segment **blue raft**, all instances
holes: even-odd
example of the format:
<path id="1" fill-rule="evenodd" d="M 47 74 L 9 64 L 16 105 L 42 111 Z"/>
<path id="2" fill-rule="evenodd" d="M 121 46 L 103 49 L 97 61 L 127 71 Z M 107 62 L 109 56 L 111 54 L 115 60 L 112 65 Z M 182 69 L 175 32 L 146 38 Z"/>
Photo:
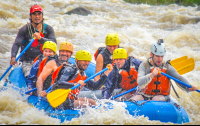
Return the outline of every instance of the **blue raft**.
<path id="1" fill-rule="evenodd" d="M 135 116 L 142 116 L 147 117 L 150 119 L 148 120 L 153 120 L 160 121 L 165 123 L 170 122 L 180 124 L 184 123 L 189 122 L 189 118 L 185 110 L 180 106 L 176 104 L 171 100 L 170 102 L 156 101 L 139 101 L 136 103 L 125 101 L 126 105 L 127 105 L 126 110 L 128 110 L 129 114 Z M 62 123 L 65 120 L 69 121 L 73 118 L 77 118 L 80 117 L 80 114 L 84 114 L 79 111 L 81 110 L 55 110 L 51 107 L 49 103 L 43 100 L 40 101 L 34 106 L 40 110 L 44 110 L 46 114 L 50 116 L 51 117 L 60 119 Z M 15 87 L 19 88 L 20 93 L 24 92 L 26 89 L 26 79 L 23 74 L 21 66 L 20 66 L 16 68 L 10 73 L 8 80 L 10 80 L 5 83 L 5 87 L 7 83 L 13 83 Z M 90 63 L 88 68 L 86 71 L 87 76 L 92 76 L 95 72 L 95 64 L 91 63 Z M 38 97 L 34 96 L 29 96 L 28 101 L 28 103 L 33 104 L 34 104 L 38 101 Z M 70 58 L 70 62 L 74 64 L 74 58 Z M 83 91 L 89 93 L 87 94 L 91 94 L 94 92 L 92 91 Z M 109 104 L 109 108 L 113 109 L 112 108 L 112 104 Z"/>

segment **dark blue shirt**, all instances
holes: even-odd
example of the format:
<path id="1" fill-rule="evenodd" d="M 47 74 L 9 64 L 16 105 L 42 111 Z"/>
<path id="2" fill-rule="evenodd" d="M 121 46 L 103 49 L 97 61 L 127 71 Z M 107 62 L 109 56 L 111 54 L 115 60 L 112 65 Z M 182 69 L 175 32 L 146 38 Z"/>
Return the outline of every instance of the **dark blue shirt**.
<path id="1" fill-rule="evenodd" d="M 122 87 L 119 85 L 122 79 L 120 73 L 119 75 L 119 70 L 116 66 L 115 64 L 113 67 L 113 70 L 110 72 L 102 90 L 102 97 L 105 99 L 109 99 L 112 95 L 114 89 L 117 89 Z M 136 59 L 133 57 L 128 57 L 128 58 L 125 63 L 123 67 L 120 69 L 123 69 L 127 71 L 131 70 L 130 69 L 131 64 L 135 66 L 135 70 L 138 71 L 139 65 L 143 62 L 140 60 Z"/>

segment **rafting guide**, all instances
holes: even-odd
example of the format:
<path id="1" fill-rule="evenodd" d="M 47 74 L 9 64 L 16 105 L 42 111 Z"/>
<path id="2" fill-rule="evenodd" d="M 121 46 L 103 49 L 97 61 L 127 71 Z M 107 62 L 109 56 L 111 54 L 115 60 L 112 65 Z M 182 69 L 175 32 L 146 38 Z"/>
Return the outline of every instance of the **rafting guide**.
<path id="1" fill-rule="evenodd" d="M 21 51 L 27 46 L 32 39 L 33 38 L 35 38 L 34 42 L 31 45 L 25 52 L 20 59 L 20 60 L 22 63 L 22 69 L 26 78 L 29 75 L 30 71 L 30 70 L 33 64 L 33 60 L 39 55 L 42 54 L 42 47 L 45 41 L 52 41 L 56 43 L 57 43 L 54 31 L 52 27 L 43 22 L 43 10 L 41 6 L 37 5 L 33 5 L 30 9 L 30 23 L 28 23 L 21 28 L 20 29 L 18 33 L 14 43 L 12 47 L 11 54 L 11 59 L 10 63 L 11 65 L 15 65 L 17 62 L 15 61 L 17 53 L 18 53 L 19 47 L 21 47 Z"/>

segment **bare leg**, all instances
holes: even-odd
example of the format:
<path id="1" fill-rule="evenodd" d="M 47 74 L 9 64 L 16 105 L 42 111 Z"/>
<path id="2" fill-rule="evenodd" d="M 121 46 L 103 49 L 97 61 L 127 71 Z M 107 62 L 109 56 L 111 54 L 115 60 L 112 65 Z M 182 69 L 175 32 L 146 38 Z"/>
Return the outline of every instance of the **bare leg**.
<path id="1" fill-rule="evenodd" d="M 166 98 L 162 95 L 158 95 L 156 96 L 155 96 L 151 99 L 154 101 L 166 101 Z"/>
<path id="2" fill-rule="evenodd" d="M 96 104 L 95 100 L 86 98 L 80 98 L 74 101 L 74 108 L 79 108 L 84 107 L 84 108 L 88 106 L 92 107 L 90 106 L 96 105 Z"/>
<path id="3" fill-rule="evenodd" d="M 142 96 L 143 95 L 136 95 L 131 98 L 130 99 L 130 100 L 135 101 L 145 100 L 144 99 Z"/>

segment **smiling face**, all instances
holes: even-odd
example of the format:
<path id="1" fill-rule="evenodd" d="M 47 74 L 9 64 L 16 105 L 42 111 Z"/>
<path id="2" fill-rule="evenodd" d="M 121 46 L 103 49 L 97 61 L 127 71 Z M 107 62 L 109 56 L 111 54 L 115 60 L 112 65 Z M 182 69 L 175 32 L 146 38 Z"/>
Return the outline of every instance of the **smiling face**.
<path id="1" fill-rule="evenodd" d="M 72 54 L 72 52 L 67 50 L 60 50 L 59 53 L 60 61 L 64 62 L 68 62 L 68 61 Z"/>
<path id="2" fill-rule="evenodd" d="M 84 70 L 84 72 L 87 68 L 90 62 L 90 61 L 83 60 L 79 60 L 77 61 L 76 59 L 76 61 L 77 65 L 80 70 Z"/>
<path id="3" fill-rule="evenodd" d="M 46 48 L 43 50 L 43 56 L 46 57 L 55 55 L 54 51 L 50 49 Z"/>
<path id="4" fill-rule="evenodd" d="M 37 11 L 35 12 L 30 15 L 30 19 L 34 22 L 32 23 L 37 23 L 35 24 L 42 22 L 43 18 L 43 13 L 41 12 Z"/>

